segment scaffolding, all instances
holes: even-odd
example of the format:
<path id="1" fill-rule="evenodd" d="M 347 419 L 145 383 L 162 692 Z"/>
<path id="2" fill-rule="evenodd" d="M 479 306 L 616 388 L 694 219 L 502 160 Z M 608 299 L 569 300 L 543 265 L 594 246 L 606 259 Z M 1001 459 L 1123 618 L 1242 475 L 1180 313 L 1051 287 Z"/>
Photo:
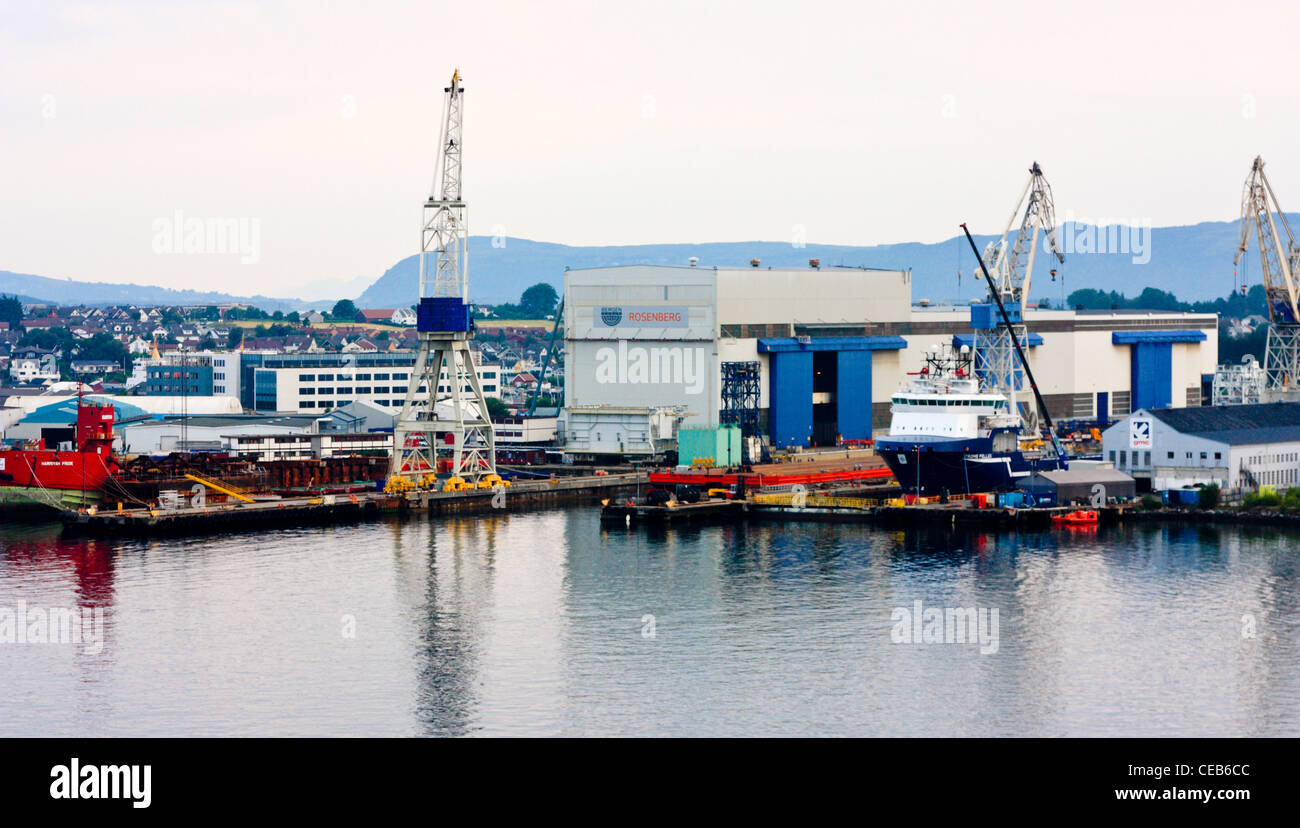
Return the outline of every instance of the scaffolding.
<path id="1" fill-rule="evenodd" d="M 760 382 L 760 363 L 756 361 L 741 362 L 721 362 L 721 398 L 720 423 L 724 425 L 732 424 L 740 426 L 743 437 L 759 436 Z"/>
<path id="2" fill-rule="evenodd" d="M 1212 400 L 1214 405 L 1234 405 L 1262 403 L 1265 399 L 1265 391 L 1268 384 L 1267 372 L 1252 355 L 1246 355 L 1240 365 L 1226 364 L 1217 367 L 1212 386 Z"/>

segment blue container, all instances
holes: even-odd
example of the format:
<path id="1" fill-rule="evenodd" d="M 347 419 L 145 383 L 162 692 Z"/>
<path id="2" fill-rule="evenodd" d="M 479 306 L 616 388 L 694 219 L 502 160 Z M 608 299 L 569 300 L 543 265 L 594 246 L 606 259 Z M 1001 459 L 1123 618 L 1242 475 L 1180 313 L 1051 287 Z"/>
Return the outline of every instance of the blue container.
<path id="1" fill-rule="evenodd" d="M 983 303 L 970 305 L 971 317 L 971 327 L 975 330 L 992 330 L 1002 325 L 1002 316 L 995 303 Z M 1011 323 L 1016 324 L 1021 323 L 1021 307 L 1019 303 L 1013 302 L 1005 302 L 1004 307 Z"/>
<path id="2" fill-rule="evenodd" d="M 471 318 L 469 305 L 458 297 L 422 297 L 417 308 L 417 330 L 421 332 L 466 332 L 471 330 Z"/>

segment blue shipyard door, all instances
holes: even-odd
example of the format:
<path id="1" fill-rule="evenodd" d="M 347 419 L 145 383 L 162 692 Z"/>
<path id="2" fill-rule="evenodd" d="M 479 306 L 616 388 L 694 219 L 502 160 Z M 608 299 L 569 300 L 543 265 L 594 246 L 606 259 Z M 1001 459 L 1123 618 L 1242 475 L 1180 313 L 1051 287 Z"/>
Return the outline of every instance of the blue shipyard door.
<path id="1" fill-rule="evenodd" d="M 1131 346 L 1130 411 L 1145 409 L 1170 407 L 1172 400 L 1172 344 L 1201 342 L 1208 338 L 1201 330 L 1154 330 L 1150 331 L 1116 331 L 1112 333 L 1112 344 Z"/>
<path id="2" fill-rule="evenodd" d="M 872 431 L 872 352 L 876 350 L 896 350 L 906 346 L 901 337 L 831 337 L 811 339 L 781 338 L 759 339 L 758 352 L 769 354 L 769 427 L 773 445 L 779 448 L 799 446 L 834 445 L 838 439 L 851 440 L 871 439 Z"/>

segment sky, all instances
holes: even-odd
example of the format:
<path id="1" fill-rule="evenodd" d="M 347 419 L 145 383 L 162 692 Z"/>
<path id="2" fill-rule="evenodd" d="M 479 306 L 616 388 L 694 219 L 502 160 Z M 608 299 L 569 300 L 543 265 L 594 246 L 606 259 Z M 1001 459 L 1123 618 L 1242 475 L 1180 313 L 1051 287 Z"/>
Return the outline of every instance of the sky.
<path id="1" fill-rule="evenodd" d="M 870 244 L 948 239 L 965 220 L 976 233 L 1002 231 L 1036 159 L 1053 187 L 1058 219 L 1148 222 L 1157 226 L 1235 219 L 1252 158 L 1262 153 L 1283 208 L 1300 211 L 1300 115 L 1290 54 L 1299 11 L 1295 4 L 1198 2 L 1052 4 L 980 2 L 482 2 L 6 2 L 0 15 L 0 269 L 63 278 L 310 298 L 350 281 L 363 286 L 419 247 L 420 206 L 431 187 L 444 88 L 453 68 L 461 69 L 465 90 L 464 188 L 471 232 L 580 245 L 802 239 L 809 243 Z M 186 231 L 200 221 L 202 250 L 186 249 Z"/>

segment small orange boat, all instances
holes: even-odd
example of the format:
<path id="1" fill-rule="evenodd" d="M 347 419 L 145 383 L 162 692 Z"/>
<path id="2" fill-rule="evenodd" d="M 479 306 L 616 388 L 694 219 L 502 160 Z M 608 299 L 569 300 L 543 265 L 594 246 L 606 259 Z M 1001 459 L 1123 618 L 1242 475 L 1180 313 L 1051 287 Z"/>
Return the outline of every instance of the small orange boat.
<path id="1" fill-rule="evenodd" d="M 1091 510 L 1078 510 L 1064 514 L 1056 514 L 1051 516 L 1052 523 L 1074 526 L 1086 526 L 1098 524 L 1099 520 L 1098 512 Z"/>

